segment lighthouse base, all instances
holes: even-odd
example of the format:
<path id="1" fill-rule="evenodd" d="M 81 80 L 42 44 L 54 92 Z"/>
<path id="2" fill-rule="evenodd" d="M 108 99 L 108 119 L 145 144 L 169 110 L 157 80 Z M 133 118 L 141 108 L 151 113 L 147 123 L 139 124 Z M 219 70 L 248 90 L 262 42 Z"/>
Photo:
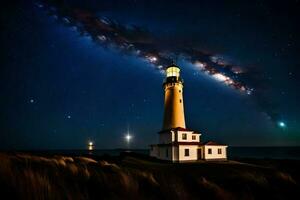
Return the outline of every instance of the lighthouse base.
<path id="1" fill-rule="evenodd" d="M 159 132 L 160 136 L 159 141 L 161 142 L 158 144 L 150 145 L 151 149 L 150 150 L 150 156 L 154 157 L 161 160 L 166 160 L 174 162 L 184 162 L 202 160 L 227 160 L 227 145 L 217 143 L 212 141 L 204 143 L 200 142 L 200 138 L 201 134 L 200 133 L 182 128 L 173 129 Z"/>
<path id="2" fill-rule="evenodd" d="M 212 145 L 214 146 L 201 144 L 199 145 L 189 145 L 185 144 L 175 145 L 164 145 L 158 144 L 156 145 L 151 145 L 150 156 L 154 157 L 161 160 L 166 160 L 174 162 L 185 162 L 189 161 L 208 160 L 216 161 L 218 160 L 222 161 L 227 160 L 227 146 L 225 145 Z"/>

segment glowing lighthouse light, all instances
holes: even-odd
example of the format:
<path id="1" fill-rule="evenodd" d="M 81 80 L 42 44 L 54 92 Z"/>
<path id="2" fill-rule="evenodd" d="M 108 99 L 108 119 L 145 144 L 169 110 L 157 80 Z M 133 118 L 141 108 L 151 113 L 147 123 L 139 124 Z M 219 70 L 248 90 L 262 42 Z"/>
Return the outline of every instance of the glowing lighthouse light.
<path id="1" fill-rule="evenodd" d="M 169 77 L 175 77 L 173 76 L 178 77 L 180 76 L 180 69 L 178 67 L 174 66 L 167 68 L 166 72 L 166 76 Z"/>
<path id="2" fill-rule="evenodd" d="M 91 140 L 88 144 L 88 150 L 93 150 L 94 148 L 94 144 Z"/>

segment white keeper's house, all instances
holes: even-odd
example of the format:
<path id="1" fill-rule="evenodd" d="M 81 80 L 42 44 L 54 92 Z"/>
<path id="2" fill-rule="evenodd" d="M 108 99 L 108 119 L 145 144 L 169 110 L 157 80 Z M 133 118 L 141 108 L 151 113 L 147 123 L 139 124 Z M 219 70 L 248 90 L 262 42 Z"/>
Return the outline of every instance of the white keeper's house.
<path id="1" fill-rule="evenodd" d="M 227 145 L 217 143 L 212 141 L 206 142 L 201 142 L 201 133 L 193 130 L 187 129 L 185 123 L 183 96 L 183 81 L 180 76 L 180 68 L 174 64 L 173 64 L 166 68 L 166 78 L 163 84 L 165 93 L 164 106 L 164 118 L 163 127 L 159 134 L 159 143 L 157 144 L 150 145 L 150 156 L 152 156 L 162 160 L 167 160 L 175 162 L 193 161 L 202 160 L 227 160 Z"/>

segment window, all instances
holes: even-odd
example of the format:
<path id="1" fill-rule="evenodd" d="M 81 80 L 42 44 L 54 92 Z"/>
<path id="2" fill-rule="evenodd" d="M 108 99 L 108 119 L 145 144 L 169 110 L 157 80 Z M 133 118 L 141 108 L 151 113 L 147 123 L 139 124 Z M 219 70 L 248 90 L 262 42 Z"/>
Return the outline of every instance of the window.
<path id="1" fill-rule="evenodd" d="M 179 93 L 181 93 L 181 90 L 179 90 Z"/>
<path id="2" fill-rule="evenodd" d="M 183 155 L 188 156 L 189 156 L 189 149 L 185 149 L 185 154 Z"/>
<path id="3" fill-rule="evenodd" d="M 180 76 L 180 69 L 179 68 L 174 66 L 175 67 L 171 67 L 167 68 L 166 73 L 168 78 L 169 77 L 175 77 L 173 76 L 178 77 Z"/>
<path id="4" fill-rule="evenodd" d="M 168 157 L 168 147 L 166 150 L 166 157 Z"/>
<path id="5" fill-rule="evenodd" d="M 187 139 L 187 134 L 185 133 L 182 134 L 182 139 L 185 140 Z"/>
<path id="6" fill-rule="evenodd" d="M 208 150 L 208 154 L 212 154 L 212 149 L 209 148 Z"/>
<path id="7" fill-rule="evenodd" d="M 181 98 L 180 100 L 180 104 L 182 102 Z"/>
<path id="8" fill-rule="evenodd" d="M 194 135 L 192 135 L 192 140 L 196 140 L 196 136 Z"/>
<path id="9" fill-rule="evenodd" d="M 218 150 L 218 154 L 222 154 L 222 149 L 220 147 Z"/>

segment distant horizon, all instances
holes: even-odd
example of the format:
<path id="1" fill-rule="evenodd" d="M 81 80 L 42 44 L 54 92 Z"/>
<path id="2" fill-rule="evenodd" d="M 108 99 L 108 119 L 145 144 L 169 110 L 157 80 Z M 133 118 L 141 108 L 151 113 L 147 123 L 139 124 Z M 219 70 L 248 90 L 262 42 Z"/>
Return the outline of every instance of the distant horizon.
<path id="1" fill-rule="evenodd" d="M 77 148 L 71 149 L 73 148 L 67 149 L 61 149 L 57 148 L 59 149 L 0 149 L 0 151 L 53 151 L 51 150 L 56 151 L 63 150 L 72 151 L 74 150 L 91 151 L 91 152 L 99 150 L 147 150 L 150 148 L 128 148 L 130 149 L 124 148 L 110 148 L 112 149 L 106 148 L 96 148 L 92 150 L 88 150 L 88 148 L 81 148 L 75 149 Z M 300 146 L 233 146 L 229 145 L 228 148 L 232 147 L 251 148 L 261 148 L 268 147 L 266 148 L 279 147 L 295 147 L 300 148 Z"/>

